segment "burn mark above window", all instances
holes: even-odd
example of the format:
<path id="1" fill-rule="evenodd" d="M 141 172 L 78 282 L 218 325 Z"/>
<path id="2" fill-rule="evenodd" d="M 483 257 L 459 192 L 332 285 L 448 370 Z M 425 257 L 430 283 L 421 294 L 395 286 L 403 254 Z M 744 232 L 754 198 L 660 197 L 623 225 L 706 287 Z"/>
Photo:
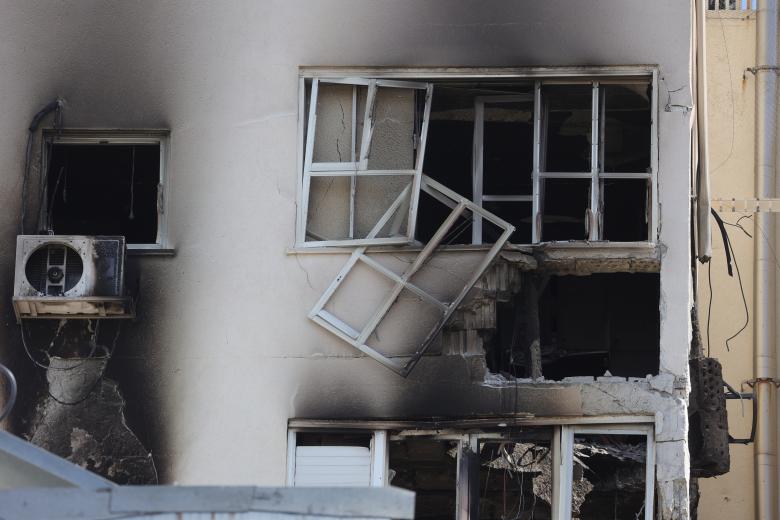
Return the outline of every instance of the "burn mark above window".
<path id="1" fill-rule="evenodd" d="M 149 249 L 162 246 L 164 241 L 163 204 L 165 135 L 156 136 L 101 133 L 72 133 L 67 132 L 48 136 L 45 148 L 45 196 L 43 201 L 41 231 L 67 235 L 122 235 L 130 247 Z"/>

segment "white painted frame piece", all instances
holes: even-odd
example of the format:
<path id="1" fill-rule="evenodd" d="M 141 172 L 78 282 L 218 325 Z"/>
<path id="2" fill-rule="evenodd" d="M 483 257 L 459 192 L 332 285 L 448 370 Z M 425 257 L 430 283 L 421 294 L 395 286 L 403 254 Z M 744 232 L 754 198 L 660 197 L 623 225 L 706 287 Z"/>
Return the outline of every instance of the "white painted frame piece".
<path id="1" fill-rule="evenodd" d="M 432 83 L 366 78 L 312 78 L 308 118 L 306 130 L 299 215 L 296 233 L 299 247 L 326 247 L 380 245 L 400 245 L 412 243 L 414 239 L 420 184 L 429 124 L 433 87 Z M 372 170 L 367 167 L 374 135 L 376 101 L 378 88 L 399 88 L 425 91 L 425 101 L 420 134 L 411 146 L 417 146 L 414 169 L 396 169 Z M 377 237 L 382 228 L 372 229 L 373 235 L 362 238 L 354 238 L 355 221 L 354 223 L 356 182 L 358 176 L 408 176 L 412 190 L 405 191 L 408 197 L 408 214 L 406 231 L 403 235 L 381 238 Z M 352 127 L 350 160 L 343 162 L 314 162 L 313 156 L 316 128 L 318 91 L 320 83 L 353 85 L 352 104 Z M 350 177 L 349 224 L 349 237 L 345 239 L 306 240 L 310 190 L 312 177 Z M 366 103 L 359 156 L 356 155 L 357 145 L 357 86 L 367 86 Z M 393 223 L 393 229 L 398 232 L 403 218 L 396 218 Z"/>
<path id="2" fill-rule="evenodd" d="M 571 519 L 571 506 L 572 502 L 574 437 L 579 434 L 628 435 L 644 436 L 646 440 L 645 477 L 645 495 L 644 520 L 653 520 L 654 506 L 655 472 L 655 447 L 653 429 L 652 425 L 640 425 L 634 424 L 626 425 L 610 424 L 608 425 L 564 425 L 556 436 L 555 443 L 559 448 L 559 452 L 553 460 L 558 462 L 558 467 L 553 466 L 553 474 L 558 476 L 559 484 L 554 486 L 558 492 L 554 494 L 553 509 L 553 518 L 558 520 Z"/>
<path id="3" fill-rule="evenodd" d="M 515 227 L 427 176 L 422 175 L 421 189 L 453 210 L 450 214 L 402 275 L 397 275 L 366 255 L 366 247 L 357 248 L 309 314 L 310 319 L 357 349 L 404 377 L 409 374 L 468 293 L 500 251 L 514 231 Z M 502 230 L 499 239 L 484 253 L 484 257 L 464 286 L 452 302 L 442 302 L 408 281 L 423 266 L 466 210 L 490 222 Z M 426 337 L 422 338 L 418 348 L 407 361 L 403 362 L 384 355 L 367 344 L 367 340 L 388 312 L 404 288 L 408 290 L 426 302 L 435 305 L 441 312 L 440 319 Z M 389 295 L 377 309 L 361 331 L 355 330 L 339 318 L 324 309 L 330 299 L 358 262 L 362 262 L 390 280 L 395 284 Z M 407 186 L 367 236 L 371 238 L 379 232 L 401 206 L 406 195 Z"/>

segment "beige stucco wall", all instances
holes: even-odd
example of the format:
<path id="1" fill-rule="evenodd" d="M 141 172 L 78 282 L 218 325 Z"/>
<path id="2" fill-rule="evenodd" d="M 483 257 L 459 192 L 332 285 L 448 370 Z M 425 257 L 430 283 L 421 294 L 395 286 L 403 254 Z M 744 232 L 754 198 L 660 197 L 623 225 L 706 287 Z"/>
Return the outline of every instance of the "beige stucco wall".
<path id="1" fill-rule="evenodd" d="M 121 383 L 134 410 L 138 428 L 156 456 L 163 481 L 187 484 L 284 484 L 287 418 L 320 414 L 381 417 L 420 414 L 530 411 L 537 414 L 658 414 L 659 460 L 665 461 L 658 474 L 666 517 L 681 517 L 687 495 L 685 476 L 687 465 L 685 404 L 691 297 L 689 258 L 690 113 L 664 105 L 690 106 L 690 4 L 673 0 L 602 0 L 584 5 L 576 0 L 462 2 L 353 0 L 192 2 L 2 1 L 0 7 L 0 204 L 6 212 L 0 220 L 0 346 L 22 368 L 18 331 L 9 305 L 25 130 L 38 108 L 59 95 L 67 101 L 64 116 L 67 127 L 171 129 L 169 229 L 176 257 L 134 257 L 131 263 L 141 274 L 142 298 L 137 321 L 125 328 L 114 363 L 122 365 Z M 294 242 L 298 149 L 298 68 L 303 65 L 368 66 L 597 66 L 657 64 L 659 75 L 658 137 L 661 268 L 661 379 L 647 383 L 559 384 L 524 389 L 518 402 L 510 400 L 504 390 L 468 383 L 468 369 L 431 366 L 405 381 L 307 321 L 306 314 L 345 261 L 346 255 L 287 255 Z"/>
<path id="2" fill-rule="evenodd" d="M 749 12 L 733 13 L 710 13 L 707 20 L 710 169 L 712 197 L 741 198 L 754 196 L 753 146 L 755 85 L 751 73 L 743 74 L 746 68 L 755 66 L 755 16 Z M 711 268 L 713 298 L 710 319 L 710 356 L 720 359 L 725 379 L 737 389 L 742 381 L 753 378 L 753 322 L 737 337 L 729 342 L 730 352 L 726 350 L 725 340 L 739 330 L 744 323 L 745 313 L 737 279 L 727 276 L 723 243 L 713 219 L 713 257 Z M 699 509 L 700 519 L 723 518 L 746 520 L 753 518 L 753 445 L 730 445 L 731 471 L 722 477 L 700 480 L 702 494 Z M 753 241 L 736 228 L 728 228 L 740 270 L 751 319 L 753 315 Z M 738 400 L 728 403 L 730 433 L 736 437 L 749 437 L 752 407 L 746 403 L 743 417 Z M 706 350 L 707 307 L 710 301 L 707 266 L 701 266 L 698 277 L 699 313 Z M 751 235 L 756 236 L 752 219 L 743 219 L 741 223 Z M 722 213 L 723 220 L 733 223 L 743 214 Z"/>

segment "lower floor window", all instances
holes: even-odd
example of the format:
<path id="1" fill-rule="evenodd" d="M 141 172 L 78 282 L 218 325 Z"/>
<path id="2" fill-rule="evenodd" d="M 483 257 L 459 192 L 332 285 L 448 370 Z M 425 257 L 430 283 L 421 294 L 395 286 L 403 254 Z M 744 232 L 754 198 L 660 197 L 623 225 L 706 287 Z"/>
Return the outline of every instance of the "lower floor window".
<path id="1" fill-rule="evenodd" d="M 450 430 L 346 431 L 330 432 L 299 430 L 290 432 L 288 484 L 329 486 L 342 485 L 390 485 L 416 491 L 415 518 L 431 520 L 503 520 L 510 519 L 649 520 L 653 519 L 654 485 L 654 447 L 652 426 L 640 424 L 622 425 L 609 424 L 485 429 L 478 432 Z"/>

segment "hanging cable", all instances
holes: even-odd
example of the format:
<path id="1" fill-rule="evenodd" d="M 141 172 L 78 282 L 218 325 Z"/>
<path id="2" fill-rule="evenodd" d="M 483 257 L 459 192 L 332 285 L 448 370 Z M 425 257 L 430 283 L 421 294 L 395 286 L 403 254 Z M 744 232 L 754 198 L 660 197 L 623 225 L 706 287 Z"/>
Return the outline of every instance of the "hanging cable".
<path id="1" fill-rule="evenodd" d="M 28 133 L 25 154 L 23 178 L 22 183 L 21 204 L 19 224 L 19 234 L 24 234 L 26 227 L 27 202 L 29 187 L 29 181 L 33 141 L 38 127 L 45 116 L 56 111 L 55 122 L 57 128 L 61 123 L 61 116 L 62 100 L 58 98 L 42 108 L 33 118 L 28 128 Z"/>
<path id="2" fill-rule="evenodd" d="M 0 422 L 2 422 L 8 415 L 12 409 L 16 401 L 17 395 L 17 383 L 13 373 L 4 365 L 0 364 L 0 372 L 3 376 L 8 384 L 8 395 L 5 404 L 0 412 Z"/>

